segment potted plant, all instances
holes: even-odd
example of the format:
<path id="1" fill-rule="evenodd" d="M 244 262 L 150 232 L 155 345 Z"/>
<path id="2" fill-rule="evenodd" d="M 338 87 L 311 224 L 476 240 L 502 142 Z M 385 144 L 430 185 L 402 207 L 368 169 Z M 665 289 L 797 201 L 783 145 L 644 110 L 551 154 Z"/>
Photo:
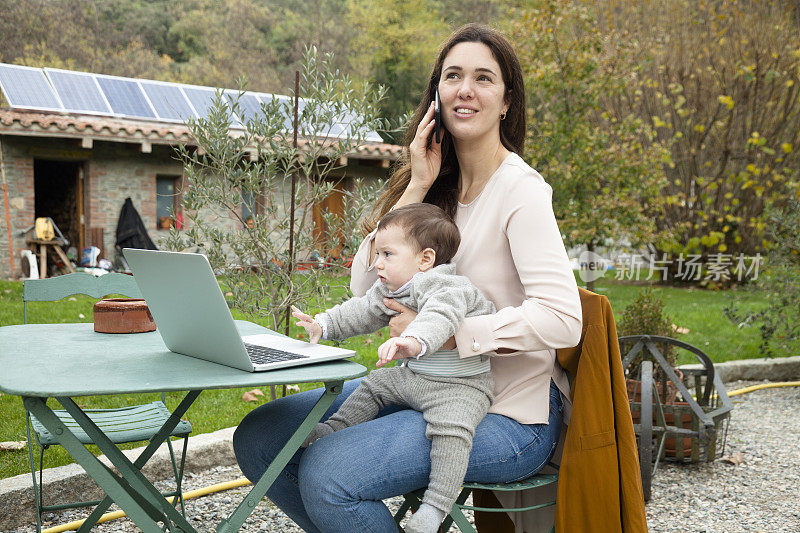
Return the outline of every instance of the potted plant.
<path id="1" fill-rule="evenodd" d="M 672 321 L 664 312 L 662 299 L 652 287 L 648 287 L 637 295 L 634 299 L 623 311 L 617 326 L 620 337 L 635 335 L 648 335 L 669 337 L 672 332 Z M 640 390 L 639 381 L 630 377 L 627 381 L 629 397 L 633 401 L 640 401 L 638 395 Z M 633 359 L 626 372 L 630 376 L 637 376 L 642 360 L 641 353 Z M 676 366 L 675 349 L 671 346 L 665 346 L 662 352 L 671 366 Z M 675 399 L 674 387 L 667 391 L 658 390 L 662 403 Z M 662 380 L 657 380 L 660 387 Z"/>

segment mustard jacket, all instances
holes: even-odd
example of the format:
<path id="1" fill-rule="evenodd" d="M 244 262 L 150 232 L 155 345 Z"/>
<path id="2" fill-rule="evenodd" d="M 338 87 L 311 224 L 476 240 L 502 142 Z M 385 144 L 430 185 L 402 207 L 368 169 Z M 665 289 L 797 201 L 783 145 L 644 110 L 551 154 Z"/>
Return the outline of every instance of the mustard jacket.
<path id="1" fill-rule="evenodd" d="M 608 298 L 579 288 L 582 310 L 583 323 L 580 343 L 576 347 L 556 350 L 558 362 L 573 377 L 571 385 L 572 410 L 561 454 L 555 513 L 556 533 L 634 533 L 647 532 L 646 518 L 637 451 L 613 313 Z M 510 513 L 514 518 L 515 525 L 506 513 L 474 513 L 479 533 L 502 533 L 547 531 L 552 523 L 553 507 L 522 514 Z M 505 503 L 519 506 L 551 500 L 546 490 L 534 489 L 525 493 L 513 493 L 517 497 Z M 491 507 L 501 506 L 491 491 L 475 491 L 472 498 L 476 506 Z"/>
<path id="2" fill-rule="evenodd" d="M 601 532 L 646 532 L 647 528 L 639 462 L 616 329 L 611 306 L 606 297 L 579 288 L 583 318 L 583 329 L 580 343 L 574 348 L 557 350 L 557 360 L 573 377 L 571 391 L 573 406 L 560 465 L 556 511 L 556 533 Z"/>

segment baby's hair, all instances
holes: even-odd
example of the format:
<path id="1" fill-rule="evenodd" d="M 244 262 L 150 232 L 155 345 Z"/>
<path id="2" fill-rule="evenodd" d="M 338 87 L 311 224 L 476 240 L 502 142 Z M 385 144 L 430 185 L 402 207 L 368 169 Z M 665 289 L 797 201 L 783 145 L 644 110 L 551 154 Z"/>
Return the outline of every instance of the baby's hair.
<path id="1" fill-rule="evenodd" d="M 380 231 L 390 226 L 398 226 L 403 230 L 408 240 L 417 247 L 417 252 L 431 247 L 435 252 L 435 261 L 434 266 L 450 262 L 457 251 L 460 243 L 460 233 L 458 228 L 451 218 L 440 207 L 426 203 L 414 203 L 397 208 L 389 212 L 378 221 L 377 228 Z"/>

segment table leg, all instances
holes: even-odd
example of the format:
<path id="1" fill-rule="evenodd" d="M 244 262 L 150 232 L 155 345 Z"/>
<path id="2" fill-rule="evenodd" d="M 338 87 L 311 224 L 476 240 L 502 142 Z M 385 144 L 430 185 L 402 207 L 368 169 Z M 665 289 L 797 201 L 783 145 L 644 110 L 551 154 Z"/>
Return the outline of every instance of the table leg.
<path id="1" fill-rule="evenodd" d="M 117 470 L 124 482 L 120 484 L 124 489 L 128 489 L 138 505 L 146 502 L 156 509 L 160 508 L 159 519 L 175 525 L 183 531 L 195 531 L 185 518 L 169 503 L 143 474 L 94 423 L 74 402 L 70 397 L 56 397 L 58 401 L 81 427 Z M 134 522 L 138 525 L 135 519 L 131 516 Z M 113 498 L 113 494 L 107 493 Z M 117 503 L 122 504 L 114 498 Z"/>
<path id="2" fill-rule="evenodd" d="M 201 390 L 189 391 L 182 401 L 172 413 L 166 422 L 138 457 L 134 463 L 135 468 L 141 469 L 157 450 L 163 442 L 168 438 L 172 431 L 180 421 L 182 417 L 202 391 Z M 78 533 L 84 533 L 89 531 L 97 522 L 112 504 L 112 499 L 107 495 L 96 507 L 78 530 Z M 181 461 L 185 460 L 184 456 Z"/>
<path id="3" fill-rule="evenodd" d="M 109 495 L 122 507 L 131 519 L 145 532 L 157 532 L 161 530 L 157 523 L 150 517 L 150 513 L 128 491 L 118 478 L 99 461 L 57 417 L 46 404 L 43 398 L 25 397 L 23 401 L 26 408 L 50 431 L 59 437 L 60 443 L 70 454 L 100 486 Z"/>
<path id="4" fill-rule="evenodd" d="M 266 493 L 279 474 L 283 470 L 302 443 L 322 417 L 342 390 L 343 381 L 325 383 L 325 391 L 304 420 L 287 442 L 272 462 L 269 467 L 245 498 L 227 520 L 223 520 L 217 527 L 217 533 L 231 533 L 239 530 L 257 505 L 264 497 Z"/>

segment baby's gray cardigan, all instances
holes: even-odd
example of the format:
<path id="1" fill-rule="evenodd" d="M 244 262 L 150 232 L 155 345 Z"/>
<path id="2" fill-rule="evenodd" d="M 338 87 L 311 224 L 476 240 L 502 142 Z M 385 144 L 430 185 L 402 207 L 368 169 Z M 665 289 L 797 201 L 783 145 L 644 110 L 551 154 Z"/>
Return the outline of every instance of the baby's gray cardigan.
<path id="1" fill-rule="evenodd" d="M 426 355 L 435 352 L 451 337 L 455 334 L 464 318 L 474 316 L 494 313 L 495 307 L 465 276 L 455 275 L 455 264 L 447 263 L 435 267 L 414 277 L 411 284 L 394 294 L 379 279 L 363 297 L 354 297 L 330 309 L 317 319 L 326 321 L 326 338 L 339 340 L 376 331 L 387 325 L 391 317 L 398 314 L 383 305 L 383 298 L 388 297 L 418 312 L 417 316 L 406 328 L 402 336 L 416 338 L 424 342 L 427 347 Z"/>

